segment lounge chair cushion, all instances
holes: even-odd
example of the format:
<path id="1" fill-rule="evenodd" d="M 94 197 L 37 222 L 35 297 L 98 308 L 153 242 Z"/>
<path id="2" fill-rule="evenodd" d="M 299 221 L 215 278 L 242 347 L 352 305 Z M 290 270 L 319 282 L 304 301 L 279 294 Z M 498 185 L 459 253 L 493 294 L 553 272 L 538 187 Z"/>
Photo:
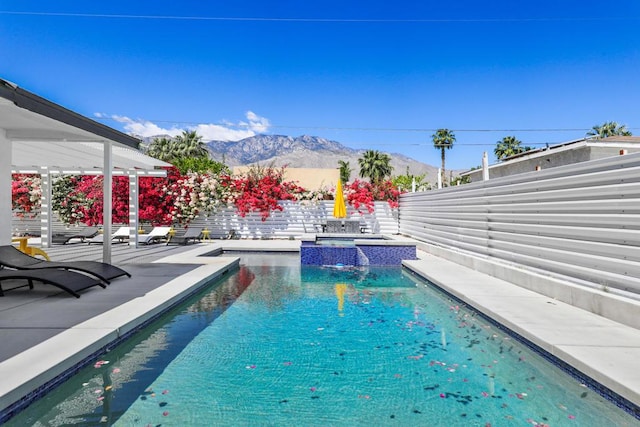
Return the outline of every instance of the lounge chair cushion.
<path id="1" fill-rule="evenodd" d="M 122 226 L 111 235 L 111 240 L 118 240 L 119 242 L 123 242 L 129 238 L 130 232 L 130 228 L 126 226 Z M 88 241 L 88 244 L 104 244 L 104 234 L 99 234 L 94 237 Z"/>
<path id="2" fill-rule="evenodd" d="M 160 227 L 154 227 L 148 234 L 144 235 L 140 235 L 138 238 L 138 243 L 147 244 L 155 243 L 161 241 L 159 240 L 167 239 L 170 231 L 172 227 L 166 227 L 162 226 Z"/>

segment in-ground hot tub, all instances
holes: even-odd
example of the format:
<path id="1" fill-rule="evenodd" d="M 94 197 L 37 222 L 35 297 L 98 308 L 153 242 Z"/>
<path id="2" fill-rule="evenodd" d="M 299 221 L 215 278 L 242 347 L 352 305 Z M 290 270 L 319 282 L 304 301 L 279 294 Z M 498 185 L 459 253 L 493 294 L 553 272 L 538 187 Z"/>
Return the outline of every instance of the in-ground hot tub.
<path id="1" fill-rule="evenodd" d="M 387 239 L 382 236 L 378 236 L 366 238 L 340 237 L 333 236 L 323 237 L 319 236 L 302 240 L 300 251 L 301 265 L 356 266 L 365 266 L 369 265 L 382 266 L 401 265 L 402 260 L 417 260 L 415 242 Z"/>

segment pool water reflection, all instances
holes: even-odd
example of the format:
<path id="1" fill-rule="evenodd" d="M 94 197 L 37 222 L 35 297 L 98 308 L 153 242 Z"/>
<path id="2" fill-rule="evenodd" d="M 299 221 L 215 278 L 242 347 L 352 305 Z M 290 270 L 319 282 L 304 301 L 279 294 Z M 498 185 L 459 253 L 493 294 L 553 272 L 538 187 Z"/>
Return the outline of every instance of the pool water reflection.
<path id="1" fill-rule="evenodd" d="M 97 363 L 11 421 L 8 425 L 56 425 L 106 422 L 116 425 L 289 425 L 300 422 L 305 425 L 495 425 L 617 425 L 638 425 L 634 418 L 550 364 L 486 320 L 400 268 L 363 268 L 341 269 L 293 266 L 243 266 L 239 271 L 141 333 L 135 340 L 102 357 L 103 363 Z"/>

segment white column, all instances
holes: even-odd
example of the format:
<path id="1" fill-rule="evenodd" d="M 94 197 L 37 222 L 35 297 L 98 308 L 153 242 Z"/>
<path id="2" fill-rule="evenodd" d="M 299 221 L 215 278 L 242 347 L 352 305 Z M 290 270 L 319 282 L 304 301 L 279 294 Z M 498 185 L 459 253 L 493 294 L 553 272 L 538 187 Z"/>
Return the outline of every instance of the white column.
<path id="1" fill-rule="evenodd" d="M 48 167 L 40 167 L 41 186 L 42 190 L 41 201 L 41 246 L 47 248 L 51 247 L 52 239 L 52 205 L 51 207 L 52 194 L 51 175 Z"/>
<path id="2" fill-rule="evenodd" d="M 129 219 L 130 235 L 129 244 L 138 248 L 139 210 L 139 182 L 137 172 L 133 170 L 128 171 L 129 183 Z"/>
<path id="3" fill-rule="evenodd" d="M 104 180 L 103 185 L 103 231 L 104 235 L 103 248 L 103 262 L 107 263 L 111 263 L 111 246 L 112 224 L 112 145 L 111 141 L 104 141 L 103 145 L 104 149 L 104 154 L 103 176 Z"/>
<path id="4" fill-rule="evenodd" d="M 440 168 L 438 168 L 437 179 L 437 187 L 438 189 L 442 189 L 442 169 Z"/>
<path id="5" fill-rule="evenodd" d="M 487 152 L 483 152 L 482 163 L 482 171 L 483 181 L 485 181 L 489 180 L 489 175 L 488 160 L 488 156 Z"/>
<path id="6" fill-rule="evenodd" d="M 4 129 L 0 129 L 0 152 L 6 153 L 0 157 L 0 245 L 7 245 L 11 244 L 12 230 L 11 224 L 12 214 L 12 178 L 11 174 L 12 156 L 12 142 L 6 137 L 6 133 Z"/>

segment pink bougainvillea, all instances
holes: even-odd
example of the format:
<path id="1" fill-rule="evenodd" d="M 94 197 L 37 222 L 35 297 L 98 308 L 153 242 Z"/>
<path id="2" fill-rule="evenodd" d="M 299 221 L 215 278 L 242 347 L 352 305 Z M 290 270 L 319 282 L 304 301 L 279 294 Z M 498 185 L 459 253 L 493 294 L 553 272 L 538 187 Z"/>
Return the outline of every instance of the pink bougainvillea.
<path id="1" fill-rule="evenodd" d="M 154 225 L 171 225 L 173 222 L 173 209 L 175 202 L 174 190 L 182 176 L 178 170 L 177 168 L 167 168 L 167 177 L 141 177 L 139 180 L 139 220 Z"/>
<path id="2" fill-rule="evenodd" d="M 78 215 L 77 219 L 88 225 L 95 225 L 103 223 L 103 210 L 104 206 L 103 199 L 103 176 L 80 176 L 76 182 L 74 197 L 81 201 L 75 209 Z M 127 223 L 129 219 L 128 178 L 123 176 L 114 176 L 112 186 L 112 221 L 115 223 Z"/>
<path id="3" fill-rule="evenodd" d="M 12 208 L 19 217 L 34 217 L 41 207 L 41 195 L 42 193 L 40 176 L 32 174 L 12 174 Z"/>
<path id="4" fill-rule="evenodd" d="M 309 192 L 294 182 L 284 180 L 284 168 L 252 168 L 246 174 L 237 176 L 196 173 L 181 174 L 177 168 L 167 168 L 167 177 L 140 177 L 139 182 L 139 221 L 157 225 L 168 225 L 178 223 L 187 223 L 203 213 L 210 214 L 221 205 L 234 206 L 240 216 L 244 217 L 251 212 L 258 212 L 263 222 L 275 211 L 283 211 L 279 201 L 286 200 L 303 201 L 307 203 L 322 199 L 333 192 L 321 191 Z M 52 206 L 62 221 L 69 224 L 82 223 L 89 225 L 103 224 L 103 176 L 60 176 L 54 180 L 52 188 Z M 392 208 L 398 208 L 399 190 L 388 180 L 375 185 L 364 181 L 356 180 L 344 186 L 346 201 L 358 211 L 374 212 L 374 201 L 386 200 Z M 18 215 L 33 215 L 40 210 L 41 184 L 39 175 L 14 175 L 12 186 L 12 206 Z M 126 223 L 129 219 L 129 182 L 126 176 L 114 176 L 113 180 L 112 221 L 116 223 Z"/>
<path id="5" fill-rule="evenodd" d="M 235 206 L 240 216 L 244 217 L 250 212 L 259 212 L 263 222 L 267 219 L 273 211 L 283 211 L 283 207 L 278 204 L 278 200 L 298 200 L 305 191 L 294 182 L 288 182 L 283 180 L 284 169 L 265 168 L 251 171 L 243 176 L 236 176 L 224 175 L 220 177 L 221 192 L 222 200 Z"/>
<path id="6" fill-rule="evenodd" d="M 348 204 L 354 207 L 358 212 L 362 213 L 365 208 L 368 213 L 374 213 L 374 201 L 387 201 L 391 208 L 397 208 L 399 205 L 399 198 L 400 192 L 396 186 L 390 181 L 383 181 L 375 185 L 365 181 L 356 180 L 344 186 L 345 197 Z"/>

